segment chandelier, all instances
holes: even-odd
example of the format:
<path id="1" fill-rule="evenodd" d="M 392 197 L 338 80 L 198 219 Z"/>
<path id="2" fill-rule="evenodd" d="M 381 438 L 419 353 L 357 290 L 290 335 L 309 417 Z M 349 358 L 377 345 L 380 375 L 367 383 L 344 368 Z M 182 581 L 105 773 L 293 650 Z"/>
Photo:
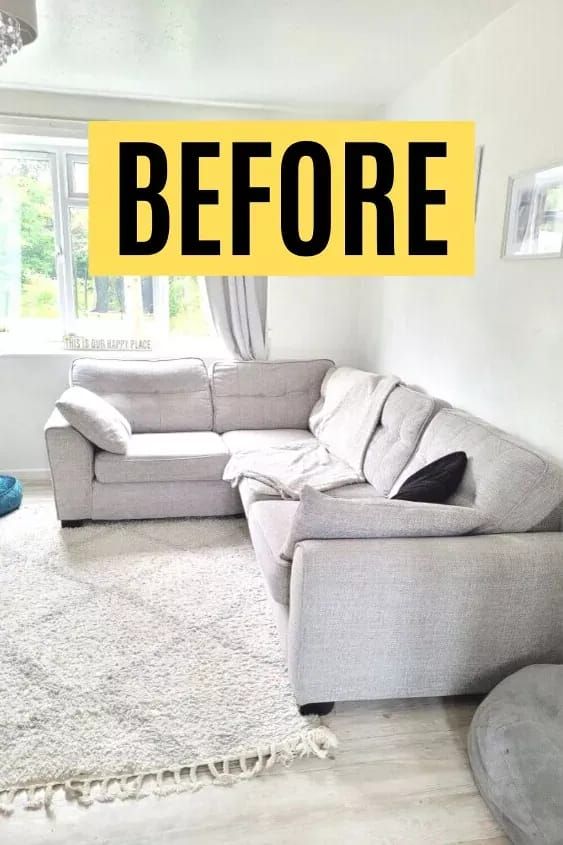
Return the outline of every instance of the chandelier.
<path id="1" fill-rule="evenodd" d="M 37 22 L 35 0 L 0 0 L 0 66 L 5 64 L 10 57 L 18 52 L 25 45 L 32 42 L 37 36 Z"/>

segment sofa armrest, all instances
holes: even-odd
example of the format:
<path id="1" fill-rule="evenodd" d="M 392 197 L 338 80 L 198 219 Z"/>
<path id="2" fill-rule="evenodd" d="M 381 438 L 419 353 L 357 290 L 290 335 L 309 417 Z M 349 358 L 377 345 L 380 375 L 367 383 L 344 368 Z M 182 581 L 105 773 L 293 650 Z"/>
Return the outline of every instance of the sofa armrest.
<path id="1" fill-rule="evenodd" d="M 563 533 L 478 535 L 459 537 L 305 541 L 296 546 L 291 578 L 288 641 L 288 655 L 290 675 L 299 703 L 340 700 L 445 695 L 485 692 L 514 670 L 534 662 L 563 662 Z"/>
<path id="2" fill-rule="evenodd" d="M 55 497 L 57 515 L 60 520 L 78 520 L 91 518 L 92 510 L 92 486 L 94 471 L 94 446 L 65 420 L 56 408 L 49 418 L 44 428 L 45 438 Z"/>

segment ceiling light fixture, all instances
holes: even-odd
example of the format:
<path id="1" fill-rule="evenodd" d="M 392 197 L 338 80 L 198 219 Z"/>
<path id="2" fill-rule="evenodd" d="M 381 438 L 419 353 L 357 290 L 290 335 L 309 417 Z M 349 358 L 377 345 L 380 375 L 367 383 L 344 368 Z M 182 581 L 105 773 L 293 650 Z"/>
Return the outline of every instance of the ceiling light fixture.
<path id="1" fill-rule="evenodd" d="M 34 41 L 37 36 L 37 18 L 35 0 L 0 0 L 0 65 L 4 65 L 10 57 L 18 52 L 23 46 Z"/>

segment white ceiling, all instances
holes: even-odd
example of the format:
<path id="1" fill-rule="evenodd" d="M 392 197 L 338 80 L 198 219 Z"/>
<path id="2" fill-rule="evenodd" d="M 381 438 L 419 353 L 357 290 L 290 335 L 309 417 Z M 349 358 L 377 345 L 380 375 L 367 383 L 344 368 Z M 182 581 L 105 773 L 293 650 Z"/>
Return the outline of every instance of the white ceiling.
<path id="1" fill-rule="evenodd" d="M 444 58 L 515 2 L 515 0 L 95 0 L 38 0 L 39 38 L 0 69 L 0 87 L 165 99 L 169 100 L 238 103 L 283 107 L 356 109 L 377 107 Z"/>

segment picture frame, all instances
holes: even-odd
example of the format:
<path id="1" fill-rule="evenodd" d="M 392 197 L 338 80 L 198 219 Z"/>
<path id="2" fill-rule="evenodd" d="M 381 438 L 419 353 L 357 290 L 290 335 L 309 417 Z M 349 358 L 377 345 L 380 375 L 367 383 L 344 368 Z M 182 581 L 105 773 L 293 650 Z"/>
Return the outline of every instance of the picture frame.
<path id="1" fill-rule="evenodd" d="M 524 260 L 546 258 L 563 258 L 563 160 L 534 170 L 527 171 L 509 178 L 508 186 L 503 238 L 502 257 L 509 259 Z"/>

